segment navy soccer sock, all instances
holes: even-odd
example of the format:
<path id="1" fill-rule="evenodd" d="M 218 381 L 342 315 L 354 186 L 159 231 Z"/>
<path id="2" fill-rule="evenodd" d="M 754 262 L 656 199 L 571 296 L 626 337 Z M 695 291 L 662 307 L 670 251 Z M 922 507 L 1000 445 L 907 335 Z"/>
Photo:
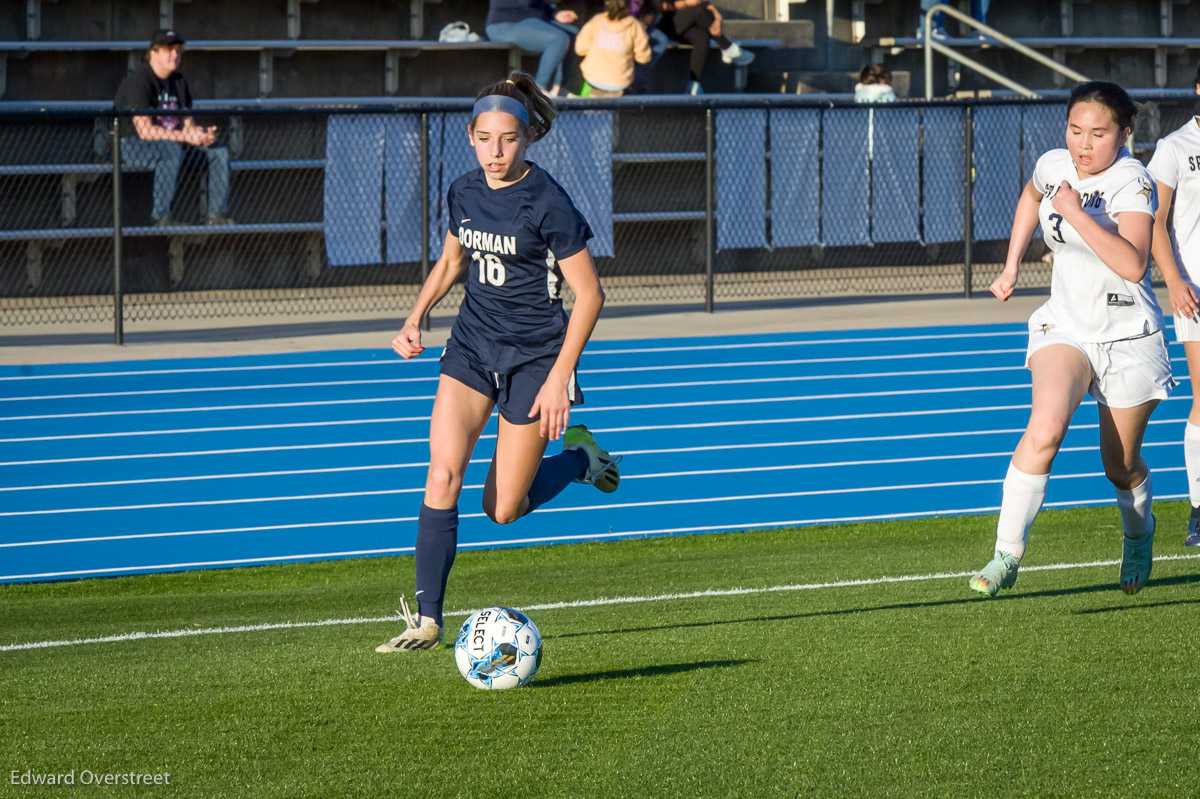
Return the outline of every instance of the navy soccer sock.
<path id="1" fill-rule="evenodd" d="M 559 494 L 568 485 L 585 474 L 589 461 L 587 454 L 580 450 L 574 449 L 565 451 L 560 454 L 543 459 L 535 475 L 528 492 L 529 505 L 526 513 L 531 512 Z"/>
<path id="2" fill-rule="evenodd" d="M 416 583 L 416 595 L 420 615 L 435 619 L 439 626 L 444 626 L 442 609 L 445 586 L 456 555 L 458 515 L 457 507 L 446 509 L 433 509 L 422 503 L 419 514 L 417 539 L 415 549 Z"/>

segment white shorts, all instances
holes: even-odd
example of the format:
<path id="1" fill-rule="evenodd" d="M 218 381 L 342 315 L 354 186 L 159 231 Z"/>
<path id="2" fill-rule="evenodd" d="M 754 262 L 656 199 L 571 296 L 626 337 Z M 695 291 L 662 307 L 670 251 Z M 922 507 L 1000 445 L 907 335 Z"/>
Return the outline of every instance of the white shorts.
<path id="1" fill-rule="evenodd" d="M 1088 392 L 1097 402 L 1115 408 L 1132 408 L 1153 400 L 1167 399 L 1174 385 L 1164 336 L 1161 330 L 1140 337 L 1101 343 L 1079 342 L 1069 331 L 1053 322 L 1050 314 L 1039 308 L 1029 320 L 1029 340 L 1025 363 L 1028 368 L 1032 354 L 1047 346 L 1062 343 L 1078 350 L 1087 358 L 1092 370 L 1092 379 Z"/>
<path id="2" fill-rule="evenodd" d="M 1190 319 L 1176 314 L 1174 317 L 1175 339 L 1179 343 L 1200 341 L 1200 315 Z"/>

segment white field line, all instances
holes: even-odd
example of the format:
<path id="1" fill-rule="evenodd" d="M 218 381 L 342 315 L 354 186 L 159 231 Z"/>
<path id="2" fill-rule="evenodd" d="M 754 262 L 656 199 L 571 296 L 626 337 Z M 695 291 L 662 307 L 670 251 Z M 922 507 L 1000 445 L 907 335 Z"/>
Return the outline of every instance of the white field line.
<path id="1" fill-rule="evenodd" d="M 856 486 L 799 491 L 646 501 L 549 508 L 541 508 L 540 513 L 563 513 L 688 504 L 714 504 L 799 497 L 963 487 L 981 485 L 1002 484 L 1003 477 L 971 480 L 873 486 Z M 46 510 L 31 510 L 0 513 L 0 517 L 40 516 L 92 512 L 118 512 L 170 508 L 337 499 L 372 496 L 408 494 L 423 492 L 423 487 L 368 491 L 195 501 L 136 505 L 67 508 Z M 0 549 L 4 548 L 136 538 L 141 539 L 196 534 L 185 531 L 174 533 L 151 533 L 120 536 L 0 543 Z M 1053 480 L 1084 479 L 1104 476 L 1102 471 L 1051 475 Z M 655 478 L 721 473 L 700 471 L 657 474 L 644 476 Z M 1185 467 L 1157 467 L 1156 473 L 1183 471 Z M 460 514 L 459 519 L 486 517 L 484 512 Z M 483 484 L 463 486 L 463 491 L 478 491 L 484 488 Z M 1008 457 L 1011 452 L 996 453 L 993 457 Z M 313 525 L 299 524 L 291 526 L 303 528 Z M 724 473 L 735 473 L 740 470 L 728 470 Z"/>
<path id="2" fill-rule="evenodd" d="M 721 344 L 704 344 L 641 348 L 608 348 L 594 344 L 586 350 L 586 355 L 603 355 L 769 348 L 854 343 L 874 343 L 896 341 L 954 340 L 1027 335 L 1025 328 L 1010 331 L 887 336 L 850 337 L 823 339 Z M 234 366 L 136 370 L 37 375 L 20 375 L 0 377 L 0 381 L 19 381 L 180 374 L 191 374 L 317 368 L 327 368 L 388 365 L 437 363 L 437 359 L 405 361 L 389 357 L 385 359 Z M 437 353 L 442 348 L 430 348 L 429 353 Z"/>
<path id="3" fill-rule="evenodd" d="M 806 375 L 745 379 L 663 382 L 606 386 L 586 386 L 588 392 L 661 389 L 801 382 L 833 382 L 841 380 L 867 379 L 874 380 L 897 377 L 903 378 L 1012 371 L 1024 371 L 1024 366 L 1004 366 L 955 369 L 862 373 L 841 375 L 837 374 Z M 152 414 L 311 407 L 394 402 L 418 400 L 433 401 L 433 394 L 408 397 L 387 397 L 244 404 L 115 410 L 86 412 L 27 415 L 0 417 L 0 422 L 48 419 L 97 417 Z M 80 395 L 63 395 L 63 398 L 74 398 Z"/>
<path id="4" fill-rule="evenodd" d="M 922 582 L 969 577 L 975 572 L 966 571 L 879 577 L 749 588 L 740 587 L 642 596 L 606 597 L 569 601 L 523 605 L 523 612 L 534 612 L 738 596 Z M 218 635 L 279 630 L 390 623 L 398 621 L 396 615 L 378 617 L 360 617 L 301 622 L 284 622 L 222 627 L 149 632 L 134 632 L 108 636 L 67 640 L 50 640 L 0 645 L 0 652 L 28 650 L 158 639 L 180 638 L 204 635 Z M 1070 570 L 1111 567 L 1120 563 L 1114 560 L 1099 560 L 1090 562 L 1037 565 L 1022 567 L 1025 572 Z M 1200 553 L 1162 556 L 1153 559 L 1160 562 L 1200 559 Z M 445 613 L 451 617 L 468 617 L 476 610 L 459 610 Z"/>

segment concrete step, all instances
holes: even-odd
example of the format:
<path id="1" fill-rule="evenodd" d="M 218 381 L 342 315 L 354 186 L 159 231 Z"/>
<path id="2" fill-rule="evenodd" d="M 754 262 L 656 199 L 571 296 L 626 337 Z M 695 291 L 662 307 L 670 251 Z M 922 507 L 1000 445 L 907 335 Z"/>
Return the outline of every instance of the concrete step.
<path id="1" fill-rule="evenodd" d="M 814 44 L 815 27 L 813 22 L 805 20 L 785 22 L 758 20 L 734 19 L 727 16 L 723 23 L 723 32 L 729 39 L 779 39 L 784 49 L 799 48 L 812 48 Z"/>

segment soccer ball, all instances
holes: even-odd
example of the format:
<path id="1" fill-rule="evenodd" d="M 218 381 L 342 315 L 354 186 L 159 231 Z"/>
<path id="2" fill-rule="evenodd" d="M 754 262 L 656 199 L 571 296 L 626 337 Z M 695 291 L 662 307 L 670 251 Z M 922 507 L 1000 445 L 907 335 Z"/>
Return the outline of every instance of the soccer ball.
<path id="1" fill-rule="evenodd" d="M 471 685 L 483 690 L 502 690 L 524 685 L 532 679 L 540 667 L 542 641 L 539 631 L 530 618 L 516 609 L 493 607 L 478 611 L 467 619 L 459 630 L 455 645 L 455 660 L 459 671 Z"/>

